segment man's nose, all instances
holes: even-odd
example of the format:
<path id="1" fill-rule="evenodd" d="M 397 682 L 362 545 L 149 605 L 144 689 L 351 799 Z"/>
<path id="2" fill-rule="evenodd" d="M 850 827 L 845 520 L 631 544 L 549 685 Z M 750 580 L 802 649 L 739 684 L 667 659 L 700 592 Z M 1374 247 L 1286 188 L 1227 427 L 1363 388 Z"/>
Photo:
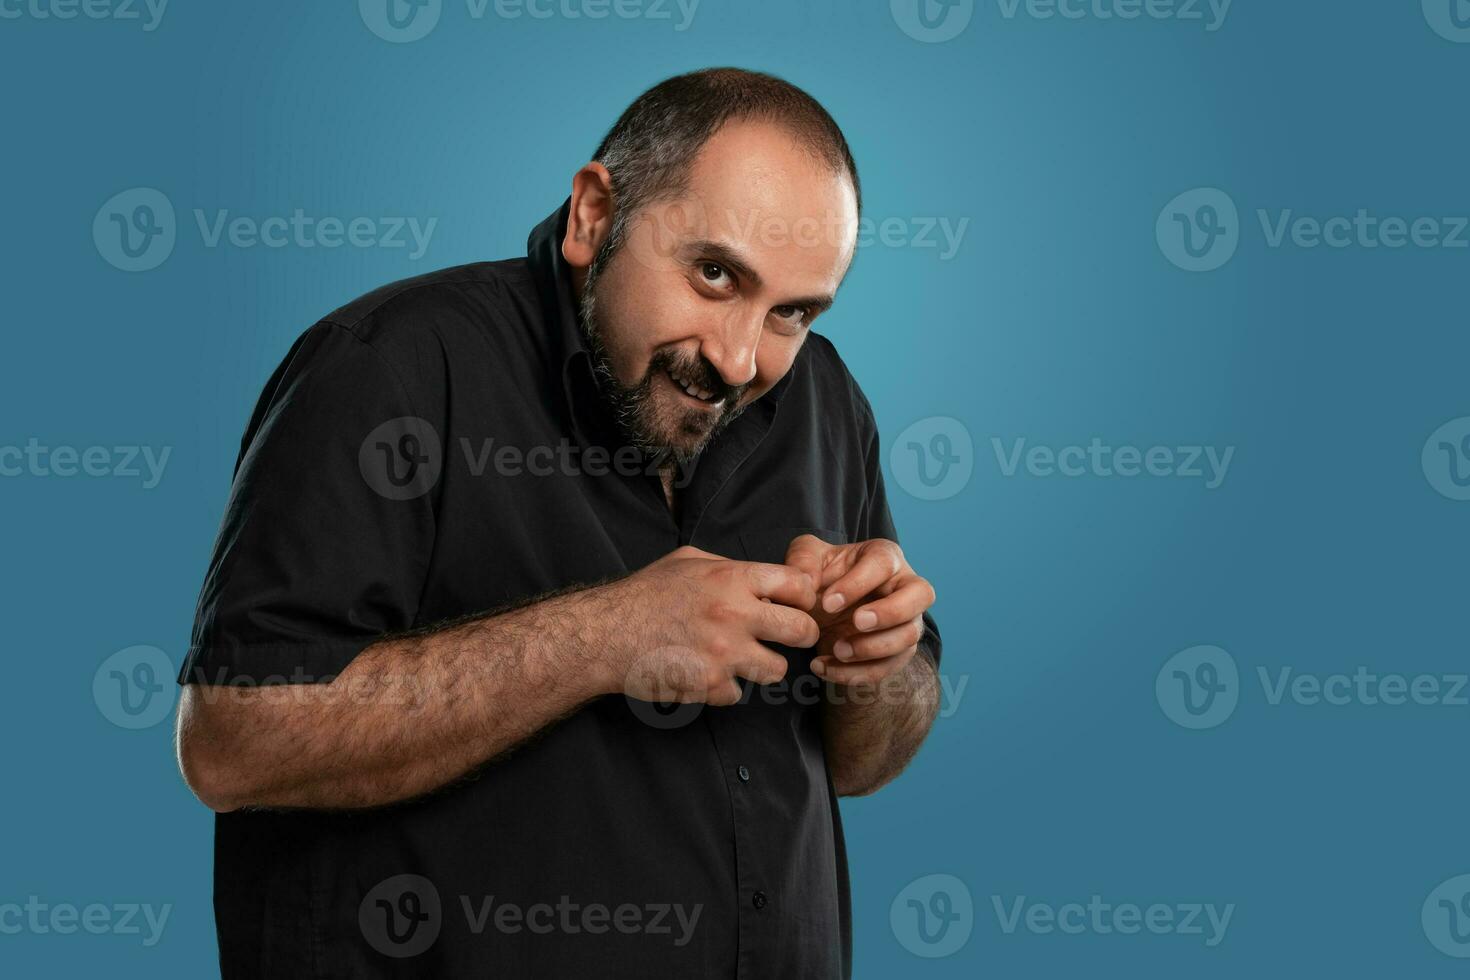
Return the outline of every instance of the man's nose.
<path id="1" fill-rule="evenodd" d="M 764 315 L 756 314 L 733 313 L 720 326 L 705 337 L 701 345 L 701 353 L 717 371 L 728 386 L 737 387 L 750 383 L 756 376 L 756 353 L 764 325 Z"/>

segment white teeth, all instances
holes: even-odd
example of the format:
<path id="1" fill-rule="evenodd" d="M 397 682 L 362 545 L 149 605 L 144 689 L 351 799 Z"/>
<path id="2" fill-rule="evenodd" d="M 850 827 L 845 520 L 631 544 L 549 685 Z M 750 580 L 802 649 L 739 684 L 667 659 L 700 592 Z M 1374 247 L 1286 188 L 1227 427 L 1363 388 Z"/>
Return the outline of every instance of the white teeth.
<path id="1" fill-rule="evenodd" d="M 713 393 L 695 385 L 688 379 L 676 374 L 671 370 L 665 372 L 689 395 L 703 401 L 707 401 L 712 397 Z"/>

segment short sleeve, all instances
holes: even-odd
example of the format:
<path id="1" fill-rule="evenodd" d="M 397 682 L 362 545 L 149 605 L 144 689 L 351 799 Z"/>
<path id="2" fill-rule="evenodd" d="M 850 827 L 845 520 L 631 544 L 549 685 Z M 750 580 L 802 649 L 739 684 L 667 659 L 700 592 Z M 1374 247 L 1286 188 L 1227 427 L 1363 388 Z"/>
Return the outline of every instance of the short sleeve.
<path id="1" fill-rule="evenodd" d="M 880 441 L 875 420 L 869 404 L 853 381 L 854 392 L 860 407 L 859 417 L 865 451 L 864 465 L 866 489 L 861 540 L 884 539 L 901 544 L 889 509 L 881 463 Z M 936 622 L 929 611 L 923 614 L 924 634 L 919 643 L 920 648 L 928 653 L 935 666 L 939 665 L 942 649 L 942 641 Z"/>
<path id="2" fill-rule="evenodd" d="M 375 638 L 413 627 L 434 541 L 433 486 L 438 474 L 440 446 L 432 423 L 419 417 L 398 374 L 380 352 L 345 327 L 323 321 L 302 335 L 265 387 L 243 439 L 228 502 L 198 602 L 189 651 L 178 682 L 214 684 L 313 683 L 329 681 Z"/>

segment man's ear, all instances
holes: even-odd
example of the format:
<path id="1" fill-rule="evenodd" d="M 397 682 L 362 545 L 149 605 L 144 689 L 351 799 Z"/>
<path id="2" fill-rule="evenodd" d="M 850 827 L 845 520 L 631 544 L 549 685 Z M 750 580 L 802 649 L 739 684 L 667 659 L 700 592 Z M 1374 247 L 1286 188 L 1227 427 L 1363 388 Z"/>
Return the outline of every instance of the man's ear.
<path id="1" fill-rule="evenodd" d="M 614 205 L 610 173 L 601 163 L 589 162 L 574 175 L 566 233 L 561 247 L 564 259 L 574 270 L 585 270 L 591 263 L 601 245 L 611 230 Z"/>

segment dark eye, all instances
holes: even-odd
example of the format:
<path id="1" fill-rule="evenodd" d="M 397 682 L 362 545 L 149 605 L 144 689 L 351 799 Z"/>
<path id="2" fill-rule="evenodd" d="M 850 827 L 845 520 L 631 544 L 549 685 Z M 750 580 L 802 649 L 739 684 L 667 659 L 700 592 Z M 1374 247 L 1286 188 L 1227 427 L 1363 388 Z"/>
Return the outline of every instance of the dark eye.
<path id="1" fill-rule="evenodd" d="M 804 307 L 789 305 L 780 305 L 771 309 L 772 313 L 788 325 L 794 328 L 799 328 L 805 325 L 810 312 Z"/>
<path id="2" fill-rule="evenodd" d="M 720 265 L 713 262 L 705 262 L 701 264 L 700 271 L 705 281 L 714 284 L 721 284 L 722 279 L 729 280 L 729 273 Z"/>

